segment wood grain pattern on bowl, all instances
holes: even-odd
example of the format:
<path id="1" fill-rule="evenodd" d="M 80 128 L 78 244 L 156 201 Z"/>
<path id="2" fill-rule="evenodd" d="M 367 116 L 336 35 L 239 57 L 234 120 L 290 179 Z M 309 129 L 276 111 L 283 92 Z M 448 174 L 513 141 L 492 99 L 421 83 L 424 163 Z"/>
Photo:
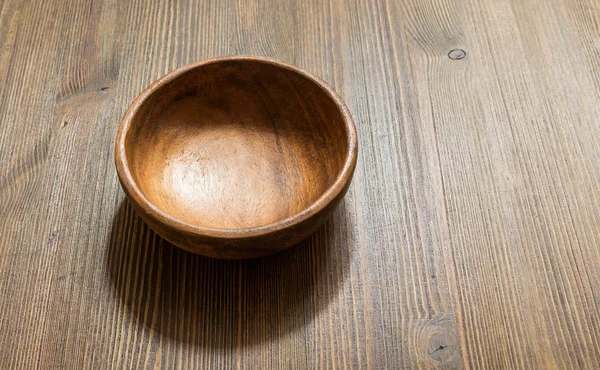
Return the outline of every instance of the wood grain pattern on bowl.
<path id="1" fill-rule="evenodd" d="M 148 224 L 167 240 L 192 252 L 219 258 L 246 258 L 269 254 L 288 247 L 302 240 L 322 225 L 342 199 L 348 187 L 356 164 L 357 152 L 356 131 L 348 110 L 333 89 L 316 77 L 294 66 L 261 57 L 238 57 L 213 58 L 183 67 L 161 78 L 144 91 L 133 103 L 123 119 L 116 141 L 116 166 L 122 186 L 133 205 Z"/>

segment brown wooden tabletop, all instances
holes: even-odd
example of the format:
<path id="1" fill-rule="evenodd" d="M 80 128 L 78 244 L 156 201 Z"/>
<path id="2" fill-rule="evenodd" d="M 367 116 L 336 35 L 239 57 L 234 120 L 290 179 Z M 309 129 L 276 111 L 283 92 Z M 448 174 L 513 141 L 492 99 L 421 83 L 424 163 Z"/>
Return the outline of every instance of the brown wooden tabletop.
<path id="1" fill-rule="evenodd" d="M 600 0 L 561 0 L 233 1 L 34 1 L 0 0 L 0 369 L 207 368 L 290 369 L 507 368 L 599 368 L 600 355 Z M 321 76 L 343 96 L 356 122 L 361 152 L 350 191 L 331 221 L 308 240 L 272 257 L 242 261 L 212 260 L 179 250 L 150 231 L 126 202 L 114 169 L 114 140 L 119 122 L 129 104 L 151 81 L 180 66 L 209 57 L 235 54 L 262 55 L 290 62 Z"/>

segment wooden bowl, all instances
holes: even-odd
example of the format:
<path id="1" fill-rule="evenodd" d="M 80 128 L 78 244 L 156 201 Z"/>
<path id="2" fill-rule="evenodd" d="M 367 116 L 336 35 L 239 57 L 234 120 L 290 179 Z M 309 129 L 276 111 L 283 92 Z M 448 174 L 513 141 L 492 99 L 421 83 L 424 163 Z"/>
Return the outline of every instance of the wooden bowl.
<path id="1" fill-rule="evenodd" d="M 183 249 L 207 256 L 231 259 L 255 257 L 270 254 L 295 244 L 307 237 L 326 221 L 347 191 L 357 160 L 357 133 L 349 112 L 336 92 L 319 78 L 294 66 L 267 58 L 235 56 L 205 60 L 181 68 L 157 80 L 134 101 L 123 118 L 116 140 L 115 160 L 120 182 L 131 203 L 144 220 L 162 237 Z"/>

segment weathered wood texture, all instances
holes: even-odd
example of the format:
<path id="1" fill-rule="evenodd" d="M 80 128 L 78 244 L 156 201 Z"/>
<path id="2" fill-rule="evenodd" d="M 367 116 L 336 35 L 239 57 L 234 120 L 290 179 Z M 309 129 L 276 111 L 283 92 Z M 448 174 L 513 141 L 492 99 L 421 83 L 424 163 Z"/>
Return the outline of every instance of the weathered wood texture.
<path id="1" fill-rule="evenodd" d="M 359 368 L 388 369 L 407 367 L 476 368 L 599 368 L 600 352 L 600 1 L 566 0 L 234 1 L 1 1 L 0 10 L 0 369 L 101 368 Z M 151 233 L 124 201 L 113 164 L 113 142 L 120 119 L 129 104 L 152 80 L 177 67 L 199 59 L 228 54 L 256 54 L 292 62 L 323 77 L 345 98 L 359 130 L 360 154 L 354 180 L 344 203 L 324 229 L 298 246 L 266 259 L 232 262 L 207 259 L 178 250 Z M 466 50 L 466 58 L 453 60 L 447 56 L 452 49 Z"/>

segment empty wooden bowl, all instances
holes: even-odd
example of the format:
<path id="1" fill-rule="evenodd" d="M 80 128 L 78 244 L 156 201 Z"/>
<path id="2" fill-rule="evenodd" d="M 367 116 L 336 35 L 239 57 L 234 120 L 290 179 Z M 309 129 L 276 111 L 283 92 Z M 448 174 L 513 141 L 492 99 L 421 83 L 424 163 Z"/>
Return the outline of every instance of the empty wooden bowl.
<path id="1" fill-rule="evenodd" d="M 292 65 L 264 58 L 236 56 L 210 59 L 183 67 L 157 80 L 134 101 L 123 118 L 116 140 L 115 160 L 120 182 L 131 203 L 144 220 L 162 237 L 183 249 L 207 256 L 230 259 L 255 257 L 270 254 L 295 244 L 308 236 L 326 221 L 347 191 L 357 160 L 357 134 L 349 112 L 336 92 L 319 78 Z"/>

